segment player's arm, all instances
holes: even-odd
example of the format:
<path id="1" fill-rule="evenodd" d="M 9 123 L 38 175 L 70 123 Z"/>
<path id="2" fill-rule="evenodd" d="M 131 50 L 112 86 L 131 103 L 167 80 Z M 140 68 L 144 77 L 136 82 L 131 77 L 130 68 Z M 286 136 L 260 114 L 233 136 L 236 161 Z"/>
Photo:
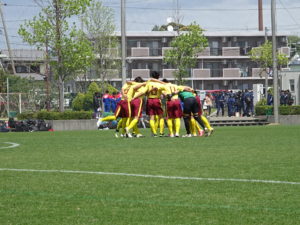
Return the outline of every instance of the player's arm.
<path id="1" fill-rule="evenodd" d="M 135 84 L 133 88 L 135 92 L 137 90 L 144 86 L 146 86 L 147 83 L 145 82 L 141 83 L 140 83 L 136 85 Z"/>
<path id="2" fill-rule="evenodd" d="M 154 82 L 159 83 L 165 85 L 166 83 L 157 79 L 153 78 L 150 79 L 146 82 Z"/>

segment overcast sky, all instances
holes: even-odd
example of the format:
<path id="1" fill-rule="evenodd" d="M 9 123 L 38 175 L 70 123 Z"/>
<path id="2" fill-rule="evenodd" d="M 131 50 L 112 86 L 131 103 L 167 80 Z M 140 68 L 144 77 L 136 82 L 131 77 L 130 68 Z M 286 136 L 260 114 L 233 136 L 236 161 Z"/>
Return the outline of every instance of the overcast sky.
<path id="1" fill-rule="evenodd" d="M 235 31 L 258 30 L 258 19 L 257 4 L 258 0 L 178 0 L 180 18 L 183 24 L 188 24 L 194 21 L 207 31 Z M 150 31 L 155 24 L 160 25 L 165 24 L 168 17 L 174 16 L 177 4 L 175 0 L 126 0 L 126 27 L 127 31 Z M 39 12 L 40 8 L 36 6 L 33 0 L 1 0 L 8 5 L 2 7 L 12 48 L 28 48 L 28 46 L 22 42 L 17 33 L 20 24 L 26 19 L 30 19 Z M 277 12 L 277 31 L 287 31 L 294 35 L 300 36 L 300 0 L 276 0 Z M 115 12 L 117 30 L 120 30 L 120 0 L 103 0 L 104 5 L 111 7 Z M 271 28 L 270 16 L 271 0 L 263 0 L 264 16 L 264 26 Z M 3 32 L 1 32 L 0 39 L 0 49 L 6 48 L 6 44 Z M 2 24 L 0 24 L 1 30 L 3 30 Z"/>

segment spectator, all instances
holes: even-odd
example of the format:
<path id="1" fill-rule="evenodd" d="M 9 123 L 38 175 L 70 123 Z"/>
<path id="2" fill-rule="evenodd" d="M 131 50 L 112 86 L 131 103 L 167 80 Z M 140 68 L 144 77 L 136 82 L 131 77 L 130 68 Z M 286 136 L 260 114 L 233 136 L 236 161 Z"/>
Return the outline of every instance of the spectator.
<path id="1" fill-rule="evenodd" d="M 112 96 L 110 95 L 108 90 L 106 90 L 104 95 L 103 96 L 102 100 L 103 102 L 104 108 L 104 112 L 110 112 L 111 110 L 111 102 Z"/>
<path id="2" fill-rule="evenodd" d="M 218 92 L 216 99 L 217 113 L 217 115 L 218 117 L 221 110 L 222 116 L 224 116 L 224 108 L 225 96 L 224 92 Z"/>
<path id="3" fill-rule="evenodd" d="M 286 97 L 287 95 L 286 100 L 286 104 L 290 106 L 293 105 L 294 101 L 291 94 L 289 90 L 286 91 Z"/>
<path id="4" fill-rule="evenodd" d="M 230 90 L 228 97 L 227 103 L 228 109 L 228 116 L 231 117 L 231 116 L 235 116 L 235 96 L 233 92 L 231 91 Z"/>
<path id="5" fill-rule="evenodd" d="M 93 104 L 94 114 L 95 118 L 99 118 L 100 114 L 99 116 L 101 110 L 100 101 L 101 101 L 101 97 L 99 92 L 95 92 L 93 98 Z"/>
<path id="6" fill-rule="evenodd" d="M 205 116 L 209 117 L 211 113 L 212 103 L 213 105 L 212 101 L 212 98 L 210 94 L 208 93 L 207 93 L 204 99 L 203 109 Z"/>

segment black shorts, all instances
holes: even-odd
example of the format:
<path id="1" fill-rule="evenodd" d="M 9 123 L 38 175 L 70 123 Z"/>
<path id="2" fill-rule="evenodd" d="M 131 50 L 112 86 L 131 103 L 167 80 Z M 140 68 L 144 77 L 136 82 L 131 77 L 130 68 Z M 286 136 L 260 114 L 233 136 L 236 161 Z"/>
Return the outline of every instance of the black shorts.
<path id="1" fill-rule="evenodd" d="M 199 105 L 196 99 L 196 98 L 191 97 L 189 98 L 184 99 L 183 104 L 184 102 L 184 106 L 183 113 L 186 114 L 191 115 L 191 113 L 196 114 L 198 114 L 199 110 Z"/>

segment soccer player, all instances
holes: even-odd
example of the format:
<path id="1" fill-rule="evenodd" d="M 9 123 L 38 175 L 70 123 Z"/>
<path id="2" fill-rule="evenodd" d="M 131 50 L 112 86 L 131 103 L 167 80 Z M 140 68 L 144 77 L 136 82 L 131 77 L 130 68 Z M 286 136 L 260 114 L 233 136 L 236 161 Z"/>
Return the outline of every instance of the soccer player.
<path id="1" fill-rule="evenodd" d="M 199 105 L 193 92 L 185 90 L 184 91 L 180 91 L 178 94 L 179 98 L 183 101 L 184 105 L 183 113 L 183 117 L 187 134 L 182 137 L 192 137 L 191 133 L 190 124 L 191 116 L 203 127 L 205 126 L 199 116 Z"/>
<path id="2" fill-rule="evenodd" d="M 164 127 L 163 110 L 161 100 L 162 92 L 167 90 L 164 84 L 159 82 L 159 80 L 158 80 L 160 76 L 158 72 L 154 71 L 153 71 L 151 75 L 151 77 L 155 79 L 154 80 L 152 79 L 147 82 L 147 89 L 148 97 L 146 105 L 146 114 L 150 116 L 150 126 L 152 133 L 154 137 L 157 137 L 157 127 L 155 122 L 155 118 L 157 115 L 157 120 L 159 121 L 160 133 L 160 137 L 164 137 Z"/>
<path id="3" fill-rule="evenodd" d="M 167 91 L 166 90 L 165 94 L 167 98 L 166 106 L 167 116 L 167 123 L 169 130 L 169 137 L 179 137 L 180 126 L 181 124 L 181 119 L 182 115 L 183 115 L 180 101 L 177 93 L 180 91 L 183 91 L 185 87 L 183 86 L 178 86 L 169 82 L 167 79 L 163 79 L 163 82 L 166 83 L 166 87 Z"/>
<path id="4" fill-rule="evenodd" d="M 191 123 L 193 128 L 191 129 L 194 137 L 198 135 L 195 135 L 197 129 L 199 133 L 199 136 L 203 136 L 204 132 L 206 136 L 210 136 L 213 132 L 215 130 L 211 127 L 209 122 L 205 116 L 203 116 L 202 111 L 202 106 L 200 98 L 197 94 L 198 93 L 194 92 L 195 97 L 197 102 L 198 102 L 199 106 L 198 116 L 199 116 L 204 126 L 202 130 L 198 123 L 193 119 L 193 116 L 191 119 Z"/>
<path id="5" fill-rule="evenodd" d="M 127 136 L 130 138 L 132 137 L 131 130 L 132 129 L 136 130 L 135 131 L 136 137 L 140 137 L 144 136 L 138 131 L 137 124 L 142 114 L 143 99 L 145 94 L 146 94 L 147 89 L 146 88 L 146 82 L 140 77 L 138 77 L 134 80 L 138 83 L 136 84 L 131 86 L 127 94 L 127 99 L 130 109 L 130 115 L 131 121 L 126 123 L 126 128 L 125 128 Z"/>
<path id="6" fill-rule="evenodd" d="M 115 134 L 116 137 L 119 137 L 119 129 L 122 127 L 123 130 L 122 135 L 125 134 L 125 129 L 127 120 L 129 120 L 130 116 L 127 99 L 127 94 L 129 89 L 132 85 L 136 84 L 136 82 L 128 81 L 123 85 L 122 90 L 122 96 L 121 100 L 117 103 L 117 107 L 113 116 L 108 116 L 104 118 L 100 118 L 98 121 L 97 125 L 98 127 L 101 122 L 108 121 L 117 120 L 118 117 L 121 117 L 121 119 L 118 123 Z"/>

